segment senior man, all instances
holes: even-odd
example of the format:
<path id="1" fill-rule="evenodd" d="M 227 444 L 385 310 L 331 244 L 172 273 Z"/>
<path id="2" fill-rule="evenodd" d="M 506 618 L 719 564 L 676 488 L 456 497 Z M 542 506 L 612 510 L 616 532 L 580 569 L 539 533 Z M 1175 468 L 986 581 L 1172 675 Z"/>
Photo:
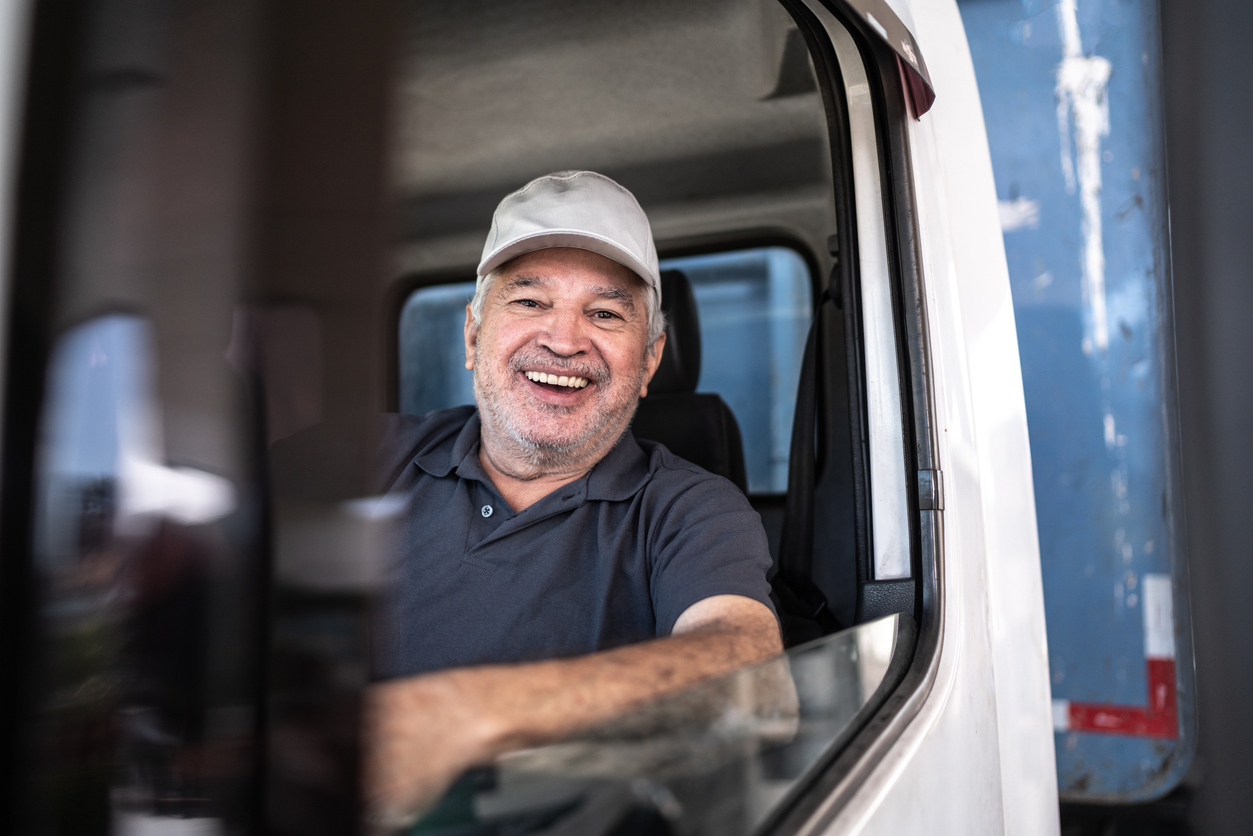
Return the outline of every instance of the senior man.
<path id="1" fill-rule="evenodd" d="M 660 361 L 665 342 L 657 255 L 647 218 L 632 195 L 612 180 L 592 172 L 563 172 L 539 178 L 503 200 L 496 211 L 465 322 L 466 368 L 473 370 L 476 406 L 391 418 L 386 443 L 391 493 L 407 500 L 399 553 L 386 601 L 377 684 L 369 695 L 366 783 L 370 804 L 381 821 L 401 822 L 463 769 L 513 749 L 559 738 L 602 721 L 641 701 L 782 651 L 766 577 L 771 562 L 759 518 L 733 484 L 684 461 L 657 444 L 635 439 L 628 426 Z"/>

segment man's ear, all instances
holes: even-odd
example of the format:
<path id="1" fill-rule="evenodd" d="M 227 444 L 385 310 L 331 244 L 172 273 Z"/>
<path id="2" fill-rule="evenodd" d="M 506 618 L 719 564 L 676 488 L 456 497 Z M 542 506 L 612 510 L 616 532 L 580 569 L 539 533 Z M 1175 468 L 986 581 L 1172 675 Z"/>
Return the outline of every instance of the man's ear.
<path id="1" fill-rule="evenodd" d="M 468 370 L 474 370 L 474 359 L 479 329 L 474 323 L 470 304 L 467 304 L 464 328 L 465 360 L 465 368 Z"/>
<path id="2" fill-rule="evenodd" d="M 653 344 L 651 352 L 646 352 L 645 363 L 645 371 L 639 395 L 641 398 L 647 396 L 647 386 L 659 367 L 666 340 L 666 335 L 664 331 Z"/>

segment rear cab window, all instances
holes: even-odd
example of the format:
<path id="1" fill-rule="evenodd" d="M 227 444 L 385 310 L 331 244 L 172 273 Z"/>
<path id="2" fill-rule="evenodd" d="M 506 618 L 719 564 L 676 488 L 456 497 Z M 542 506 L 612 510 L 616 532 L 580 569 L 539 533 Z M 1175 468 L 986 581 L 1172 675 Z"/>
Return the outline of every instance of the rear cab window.
<path id="1" fill-rule="evenodd" d="M 811 320 L 813 277 L 804 257 L 793 247 L 771 246 L 661 259 L 661 270 L 681 270 L 693 287 L 699 315 L 702 362 L 697 391 L 720 395 L 732 410 L 742 433 L 749 493 L 755 496 L 786 493 L 789 446 L 802 353 Z M 398 328 L 399 411 L 419 415 L 433 410 L 474 402 L 472 373 L 465 369 L 463 331 L 465 308 L 474 292 L 474 281 L 421 287 L 410 294 L 402 307 Z"/>

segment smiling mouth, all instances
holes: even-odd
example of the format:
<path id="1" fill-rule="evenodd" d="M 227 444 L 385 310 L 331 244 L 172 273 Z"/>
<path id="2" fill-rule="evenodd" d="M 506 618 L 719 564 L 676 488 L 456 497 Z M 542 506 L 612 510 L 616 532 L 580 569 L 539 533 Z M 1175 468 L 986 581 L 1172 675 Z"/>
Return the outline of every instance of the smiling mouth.
<path id="1" fill-rule="evenodd" d="M 523 373 L 527 379 L 535 383 L 543 385 L 556 391 L 565 391 L 569 392 L 583 389 L 589 385 L 590 380 L 578 376 L 560 375 L 528 370 Z"/>

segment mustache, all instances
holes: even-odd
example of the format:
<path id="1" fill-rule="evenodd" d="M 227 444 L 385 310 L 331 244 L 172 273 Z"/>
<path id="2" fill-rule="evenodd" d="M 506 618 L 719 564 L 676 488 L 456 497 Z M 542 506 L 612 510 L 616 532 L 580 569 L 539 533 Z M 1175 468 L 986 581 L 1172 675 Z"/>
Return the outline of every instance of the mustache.
<path id="1" fill-rule="evenodd" d="M 610 370 L 605 362 L 589 358 L 578 359 L 563 357 L 545 349 L 522 349 L 511 358 L 509 365 L 511 371 L 517 373 L 529 368 L 541 367 L 586 378 L 594 382 L 607 382 L 610 378 Z"/>

